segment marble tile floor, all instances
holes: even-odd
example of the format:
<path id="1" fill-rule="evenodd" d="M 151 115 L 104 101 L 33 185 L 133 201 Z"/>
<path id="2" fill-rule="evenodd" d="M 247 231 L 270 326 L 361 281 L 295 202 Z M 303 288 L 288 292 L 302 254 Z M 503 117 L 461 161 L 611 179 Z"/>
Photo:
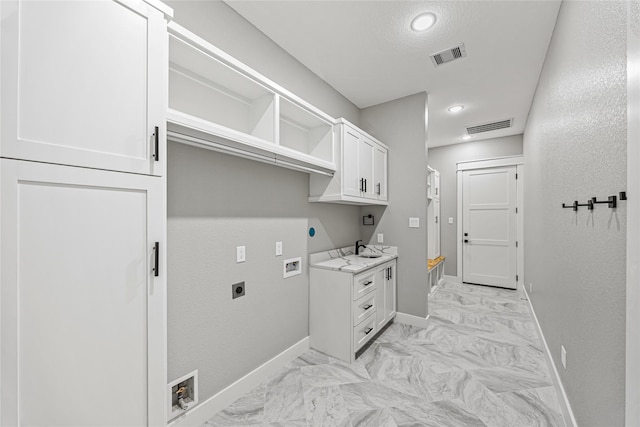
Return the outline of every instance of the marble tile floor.
<path id="1" fill-rule="evenodd" d="M 271 378 L 210 419 L 204 426 L 311 426 L 315 427 L 344 426 L 350 427 L 479 426 L 565 426 L 558 397 L 525 296 L 518 291 L 446 282 L 435 291 L 429 302 L 431 315 L 426 330 L 394 322 L 351 365 L 311 349 L 286 366 Z"/>

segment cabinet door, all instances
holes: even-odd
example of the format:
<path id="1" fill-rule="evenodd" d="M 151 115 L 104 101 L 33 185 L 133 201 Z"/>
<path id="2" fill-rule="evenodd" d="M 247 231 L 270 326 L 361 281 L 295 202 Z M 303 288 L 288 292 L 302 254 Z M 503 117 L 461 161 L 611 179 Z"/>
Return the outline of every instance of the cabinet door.
<path id="1" fill-rule="evenodd" d="M 440 174 L 438 171 L 434 171 L 433 174 L 434 179 L 433 182 L 433 197 L 439 199 L 440 197 Z"/>
<path id="2" fill-rule="evenodd" d="M 386 295 L 385 288 L 386 272 L 386 268 L 380 268 L 376 273 L 376 318 L 377 330 L 381 327 L 386 323 L 387 319 L 385 312 L 385 301 Z"/>
<path id="3" fill-rule="evenodd" d="M 375 186 L 374 190 L 376 198 L 379 200 L 387 200 L 387 149 L 377 145 L 376 144 L 375 151 L 374 180 Z"/>
<path id="4" fill-rule="evenodd" d="M 166 425 L 166 416 L 166 309 L 164 256 L 159 256 L 159 276 L 155 277 L 155 242 L 160 242 L 160 251 L 164 252 L 164 223 L 163 178 L 21 161 L 1 159 L 0 174 L 2 204 L 0 230 L 1 293 L 2 357 L 0 366 L 2 379 L 1 425 Z"/>
<path id="5" fill-rule="evenodd" d="M 396 313 L 396 272 L 397 262 L 394 262 L 385 269 L 386 273 L 385 278 L 385 303 L 384 307 L 385 315 L 385 319 L 390 320 Z"/>
<path id="6" fill-rule="evenodd" d="M 441 222 L 440 213 L 440 200 L 435 198 L 432 200 L 433 206 L 434 218 L 433 229 L 433 233 L 434 237 L 433 242 L 434 255 L 433 257 L 434 259 L 440 256 L 440 226 Z"/>
<path id="7" fill-rule="evenodd" d="M 162 175 L 164 171 L 167 52 L 166 22 L 162 13 L 144 2 L 131 0 L 65 1 L 61 0 L 43 1 L 9 0 L 0 2 L 1 30 L 1 117 L 2 125 L 0 156 L 5 157 L 146 174 Z M 159 146 L 159 161 L 155 162 L 156 138 Z"/>
<path id="8" fill-rule="evenodd" d="M 367 139 L 362 138 L 359 147 L 359 173 L 362 180 L 362 189 L 361 196 L 372 199 L 377 199 L 374 172 L 375 144 Z"/>
<path id="9" fill-rule="evenodd" d="M 360 138 L 359 134 L 343 126 L 342 133 L 342 164 L 343 186 L 343 194 L 350 196 L 361 196 L 361 192 L 362 184 L 359 169 L 359 156 Z"/>

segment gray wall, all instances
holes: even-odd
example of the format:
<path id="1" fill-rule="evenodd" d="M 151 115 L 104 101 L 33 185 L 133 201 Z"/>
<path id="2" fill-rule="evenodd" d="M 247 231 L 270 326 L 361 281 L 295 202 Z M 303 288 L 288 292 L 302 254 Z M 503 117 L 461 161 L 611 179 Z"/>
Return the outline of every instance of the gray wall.
<path id="1" fill-rule="evenodd" d="M 457 162 L 489 159 L 499 157 L 522 155 L 523 151 L 523 135 L 505 137 L 457 144 L 432 148 L 428 149 L 428 161 L 429 165 L 440 172 L 441 176 L 440 181 L 441 237 L 441 255 L 446 256 L 445 269 L 445 275 L 457 276 L 457 242 L 456 238 L 457 226 Z M 454 219 L 454 224 L 447 223 L 450 217 Z"/>
<path id="2" fill-rule="evenodd" d="M 422 317 L 427 316 L 427 256 L 426 245 L 427 239 L 426 216 L 426 119 L 427 97 L 425 92 L 364 109 L 361 113 L 361 124 L 362 128 L 389 146 L 388 168 L 389 194 L 389 207 L 361 207 L 361 215 L 374 214 L 376 221 L 376 226 L 361 226 L 363 240 L 376 245 L 377 233 L 383 233 L 385 245 L 398 246 L 399 252 L 397 282 L 398 311 L 404 313 Z M 420 228 L 408 228 L 409 217 L 418 217 L 420 221 Z"/>
<path id="3" fill-rule="evenodd" d="M 308 272 L 306 264 L 307 253 L 351 245 L 360 238 L 359 207 L 308 203 L 309 178 L 306 174 L 201 149 L 170 143 L 168 157 L 168 375 L 169 382 L 195 369 L 199 369 L 200 401 L 205 400 L 308 335 Z M 345 117 L 357 124 L 359 110 L 324 82 L 286 53 L 222 2 L 179 1 L 168 3 L 174 8 L 176 21 L 331 115 Z M 302 276 L 282 279 L 282 260 L 302 256 L 304 269 Z M 231 283 L 246 281 L 246 297 L 231 300 Z M 247 262 L 239 264 L 235 262 L 236 246 L 245 245 Z M 283 241 L 284 256 L 275 258 L 275 241 Z M 316 227 L 317 236 L 309 238 L 307 232 L 309 226 Z"/>
<path id="4" fill-rule="evenodd" d="M 593 196 L 605 198 L 626 188 L 626 6 L 624 2 L 563 2 L 524 134 L 525 178 L 525 284 L 533 283 L 531 299 L 579 425 L 584 426 L 620 426 L 624 425 L 625 379 L 625 284 L 626 204 L 622 201 L 616 211 L 599 204 L 592 213 L 583 208 L 576 212 L 561 208 L 561 203 L 576 200 L 584 202 Z M 560 361 L 561 344 L 567 349 L 567 370 L 562 369 Z"/>

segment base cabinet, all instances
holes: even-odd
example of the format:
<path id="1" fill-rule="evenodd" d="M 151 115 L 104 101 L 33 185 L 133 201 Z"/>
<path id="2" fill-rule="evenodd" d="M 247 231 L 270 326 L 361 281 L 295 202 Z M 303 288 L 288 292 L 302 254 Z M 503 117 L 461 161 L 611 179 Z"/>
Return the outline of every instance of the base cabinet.
<path id="1" fill-rule="evenodd" d="M 0 163 L 1 205 L 0 217 L 1 313 L 1 425 L 11 426 L 34 425 L 166 425 L 166 353 L 166 289 L 164 211 L 164 178 L 14 160 L 2 159 Z M 70 392 L 79 394 L 78 405 L 70 405 Z"/>
<path id="2" fill-rule="evenodd" d="M 357 352 L 379 332 L 396 315 L 396 288 L 395 273 L 397 261 L 393 260 L 358 274 L 315 268 L 310 268 L 310 341 L 311 347 L 347 362 L 354 362 Z"/>

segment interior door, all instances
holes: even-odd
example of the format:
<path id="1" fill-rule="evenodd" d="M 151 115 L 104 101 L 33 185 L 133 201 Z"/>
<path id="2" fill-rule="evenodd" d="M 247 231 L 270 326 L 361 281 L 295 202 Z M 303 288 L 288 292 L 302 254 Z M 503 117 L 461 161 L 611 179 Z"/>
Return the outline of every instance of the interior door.
<path id="1" fill-rule="evenodd" d="M 166 385 L 165 274 L 161 255 L 158 276 L 155 276 L 155 242 L 163 242 L 162 178 L 2 159 L 0 163 L 2 191 L 1 231 L 1 325 L 2 425 L 27 426 L 164 425 L 166 421 Z"/>
<path id="2" fill-rule="evenodd" d="M 517 199 L 516 166 L 463 171 L 462 175 L 463 227 L 463 282 L 495 286 L 516 289 L 517 253 L 516 245 L 517 231 L 516 213 Z"/>

